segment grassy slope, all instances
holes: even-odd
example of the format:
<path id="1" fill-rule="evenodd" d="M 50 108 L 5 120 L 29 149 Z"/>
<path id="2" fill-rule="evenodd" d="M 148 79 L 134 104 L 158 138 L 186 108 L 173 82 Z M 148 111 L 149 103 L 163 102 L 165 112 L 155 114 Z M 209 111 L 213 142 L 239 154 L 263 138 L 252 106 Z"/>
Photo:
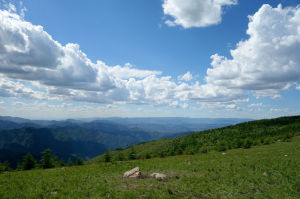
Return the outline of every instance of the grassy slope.
<path id="1" fill-rule="evenodd" d="M 23 199 L 30 198 L 131 198 L 228 198 L 259 198 L 264 199 L 269 198 L 288 199 L 295 198 L 300 198 L 300 137 L 294 137 L 291 142 L 277 142 L 273 144 L 254 147 L 250 149 L 237 149 L 226 151 L 226 155 L 219 152 L 210 152 L 206 154 L 175 156 L 163 158 L 155 158 L 148 160 L 142 160 L 95 164 L 65 168 L 58 168 L 46 170 L 38 170 L 4 173 L 0 174 L 0 199 L 17 198 Z M 135 180 L 122 178 L 123 172 L 136 166 L 139 166 L 143 172 L 162 172 L 170 176 L 167 181 L 161 182 L 154 179 L 143 179 Z"/>
<path id="2" fill-rule="evenodd" d="M 231 126 L 208 130 L 199 132 L 173 139 L 165 139 L 143 143 L 134 146 L 134 150 L 136 153 L 136 159 L 143 159 L 150 155 L 152 157 L 159 157 L 183 154 L 197 154 L 205 149 L 210 151 L 215 150 L 220 151 L 235 148 L 244 148 L 243 144 L 246 140 L 250 140 L 252 146 L 257 145 L 269 144 L 278 140 L 285 140 L 291 137 L 300 135 L 300 116 L 294 116 L 290 117 L 284 117 L 273 119 L 269 119 L 247 122 Z M 128 159 L 128 155 L 132 150 L 132 148 L 128 148 L 123 150 L 118 150 L 110 152 L 110 154 L 113 160 L 119 160 L 120 155 L 126 159 Z M 90 163 L 104 162 L 104 154 L 89 161 Z"/>

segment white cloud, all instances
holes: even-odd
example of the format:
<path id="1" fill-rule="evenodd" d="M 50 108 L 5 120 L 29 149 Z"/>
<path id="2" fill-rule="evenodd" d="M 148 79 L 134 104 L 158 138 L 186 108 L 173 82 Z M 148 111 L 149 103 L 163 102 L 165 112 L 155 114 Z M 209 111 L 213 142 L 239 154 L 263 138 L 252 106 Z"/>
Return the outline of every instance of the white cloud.
<path id="1" fill-rule="evenodd" d="M 183 75 L 178 76 L 177 79 L 183 81 L 191 81 L 193 78 L 192 74 L 188 71 L 189 72 L 187 72 Z"/>
<path id="2" fill-rule="evenodd" d="M 0 75 L 0 97 L 13 97 L 29 99 L 52 99 L 48 97 L 43 93 L 38 91 L 36 91 L 29 87 L 19 82 L 8 79 Z"/>
<path id="3" fill-rule="evenodd" d="M 206 79 L 208 84 L 224 86 L 231 89 L 240 89 L 254 91 L 256 96 L 270 96 L 275 98 L 279 97 L 279 91 L 287 89 L 293 84 L 300 80 L 300 58 L 299 54 L 300 50 L 300 7 L 292 7 L 282 8 L 280 4 L 277 8 L 273 8 L 269 5 L 263 5 L 253 16 L 249 16 L 250 21 L 248 27 L 247 34 L 249 35 L 249 39 L 239 42 L 236 49 L 231 50 L 232 59 L 227 58 L 216 54 L 212 56 L 212 64 L 213 68 L 208 69 Z"/>
<path id="4" fill-rule="evenodd" d="M 16 101 L 18 102 L 14 102 L 14 105 L 18 106 L 22 106 L 23 107 L 28 106 L 28 104 L 25 104 L 27 103 Z"/>
<path id="5" fill-rule="evenodd" d="M 300 85 L 296 85 L 296 89 L 299 90 L 300 90 Z"/>
<path id="6" fill-rule="evenodd" d="M 224 102 L 226 103 L 222 102 L 200 102 L 199 104 L 201 105 L 201 109 L 214 110 L 218 110 L 235 111 L 240 111 L 241 109 L 236 103 L 228 102 L 230 103 Z"/>
<path id="7" fill-rule="evenodd" d="M 43 27 L 34 25 L 26 21 L 14 12 L 0 9 L 0 72 L 3 76 L 0 82 L 0 96 L 39 99 L 50 99 L 71 100 L 87 102 L 111 104 L 117 103 L 138 104 L 165 105 L 174 106 L 174 101 L 180 100 L 184 101 L 221 100 L 225 101 L 234 99 L 237 92 L 232 92 L 227 89 L 221 89 L 217 86 L 203 85 L 196 84 L 190 85 L 176 82 L 169 76 L 162 76 L 160 71 L 140 70 L 127 63 L 125 66 L 109 66 L 100 60 L 94 63 L 80 49 L 79 45 L 70 43 L 64 46 L 54 40 L 48 33 L 43 30 Z M 193 78 L 189 71 L 180 79 L 188 81 Z M 180 103 L 177 106 L 188 107 Z"/>
<path id="8" fill-rule="evenodd" d="M 258 103 L 256 104 L 249 104 L 248 107 L 251 108 L 263 107 L 264 106 L 263 103 Z"/>
<path id="9" fill-rule="evenodd" d="M 163 73 L 159 71 L 142 70 L 136 69 L 129 63 L 128 63 L 123 67 L 119 66 L 119 65 L 112 67 L 106 67 L 109 73 L 117 78 L 123 79 L 136 78 L 140 78 L 140 79 L 153 75 L 160 75 Z"/>
<path id="10" fill-rule="evenodd" d="M 141 70 L 136 68 L 129 64 L 113 66 L 108 66 L 103 61 L 92 62 L 85 53 L 81 51 L 78 44 L 67 44 L 63 46 L 52 38 L 41 26 L 37 26 L 26 21 L 16 13 L 3 10 L 0 10 L 0 97 L 6 97 L 25 98 L 43 100 L 64 100 L 108 104 L 144 104 L 187 108 L 192 101 L 207 107 L 229 110 L 241 110 L 237 104 L 248 102 L 249 98 L 245 94 L 244 90 L 254 91 L 256 97 L 266 96 L 279 97 L 279 91 L 288 88 L 300 79 L 300 59 L 297 53 L 300 48 L 300 19 L 300 8 L 272 8 L 265 4 L 250 20 L 248 31 L 249 39 L 239 43 L 236 49 L 231 51 L 232 60 L 218 55 L 213 55 L 212 68 L 208 69 L 206 79 L 206 85 L 191 81 L 193 77 L 189 71 L 185 74 L 177 77 L 178 81 L 169 76 L 163 76 L 161 71 Z"/>
<path id="11" fill-rule="evenodd" d="M 278 112 L 285 113 L 289 113 L 289 109 L 287 108 L 272 108 L 271 107 L 270 112 Z"/>
<path id="12" fill-rule="evenodd" d="M 174 97 L 178 98 L 183 101 L 207 102 L 233 102 L 237 100 L 241 100 L 245 99 L 245 96 L 241 90 L 233 90 L 218 86 L 217 86 L 210 84 L 200 85 L 197 81 L 195 84 L 191 84 L 191 85 L 185 83 L 181 83 L 176 89 L 176 96 Z"/>
<path id="13" fill-rule="evenodd" d="M 185 28 L 198 27 L 204 27 L 220 23 L 222 19 L 223 9 L 224 6 L 236 5 L 238 0 L 165 0 L 162 6 L 165 15 L 171 16 L 174 20 L 166 20 L 165 23 L 170 26 L 174 26 L 179 25 Z"/>

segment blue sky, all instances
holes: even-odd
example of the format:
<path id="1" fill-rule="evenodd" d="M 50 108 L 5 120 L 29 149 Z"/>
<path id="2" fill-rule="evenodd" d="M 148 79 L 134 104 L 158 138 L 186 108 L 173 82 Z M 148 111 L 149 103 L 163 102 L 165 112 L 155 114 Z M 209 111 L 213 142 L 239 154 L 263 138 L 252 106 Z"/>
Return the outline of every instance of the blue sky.
<path id="1" fill-rule="evenodd" d="M 18 116 L 35 119 L 51 119 L 118 116 L 125 117 L 153 117 L 157 116 L 266 118 L 300 114 L 300 55 L 300 9 L 296 0 L 267 1 L 257 0 L 246 1 L 228 0 L 150 0 L 103 0 L 99 1 L 43 0 L 12 1 L 0 0 L 0 115 Z"/>

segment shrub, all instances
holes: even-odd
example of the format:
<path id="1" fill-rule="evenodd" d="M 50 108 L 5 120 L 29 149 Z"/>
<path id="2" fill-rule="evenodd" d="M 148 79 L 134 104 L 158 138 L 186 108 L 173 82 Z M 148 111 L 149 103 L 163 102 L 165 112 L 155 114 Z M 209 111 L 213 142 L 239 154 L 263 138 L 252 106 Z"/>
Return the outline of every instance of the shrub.
<path id="1" fill-rule="evenodd" d="M 273 142 L 271 138 L 269 137 L 267 137 L 263 139 L 263 144 L 266 145 L 271 144 Z"/>
<path id="2" fill-rule="evenodd" d="M 136 153 L 133 147 L 131 147 L 131 150 L 129 154 L 128 155 L 128 159 L 131 160 L 135 160 L 136 158 Z"/>
<path id="3" fill-rule="evenodd" d="M 203 153 L 208 153 L 208 150 L 206 146 L 204 146 L 200 148 L 199 152 L 205 154 Z"/>
<path id="4" fill-rule="evenodd" d="M 84 163 L 83 159 L 80 157 L 76 159 L 76 165 L 83 165 Z"/>
<path id="5" fill-rule="evenodd" d="M 9 171 L 12 169 L 9 167 L 9 163 L 10 162 L 6 161 L 3 163 L 0 162 L 0 173 L 5 171 Z"/>
<path id="6" fill-rule="evenodd" d="M 71 158 L 69 158 L 67 164 L 67 166 L 73 166 L 73 162 L 72 162 Z"/>
<path id="7" fill-rule="evenodd" d="M 59 162 L 59 166 L 64 167 L 62 166 L 66 166 L 65 161 L 61 158 Z"/>
<path id="8" fill-rule="evenodd" d="M 150 159 L 151 157 L 151 156 L 148 152 L 145 156 L 146 159 Z"/>
<path id="9" fill-rule="evenodd" d="M 119 161 L 123 161 L 125 158 L 123 153 L 119 152 L 117 156 L 117 160 Z"/>
<path id="10" fill-rule="evenodd" d="M 219 142 L 217 145 L 216 150 L 220 152 L 225 151 L 226 151 L 227 147 L 226 149 L 226 144 L 223 142 Z"/>
<path id="11" fill-rule="evenodd" d="M 246 139 L 245 139 L 243 144 L 243 148 L 248 149 L 246 148 L 251 148 L 252 145 L 252 141 L 248 138 Z"/>

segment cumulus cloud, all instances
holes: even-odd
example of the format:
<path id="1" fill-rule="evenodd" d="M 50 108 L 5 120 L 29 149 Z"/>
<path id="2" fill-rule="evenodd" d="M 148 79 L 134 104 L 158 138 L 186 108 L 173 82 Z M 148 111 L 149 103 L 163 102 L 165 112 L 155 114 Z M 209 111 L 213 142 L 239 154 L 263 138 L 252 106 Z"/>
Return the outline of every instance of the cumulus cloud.
<path id="1" fill-rule="evenodd" d="M 300 58 L 299 54 L 300 50 L 300 7 L 290 7 L 284 8 L 280 5 L 274 9 L 269 5 L 263 5 L 253 16 L 249 16 L 250 21 L 248 27 L 247 34 L 249 35 L 249 39 L 239 42 L 236 49 L 231 50 L 232 59 L 216 54 L 212 56 L 212 68 L 207 70 L 206 81 L 210 84 L 227 86 L 227 88 L 249 90 L 254 91 L 256 96 L 270 96 L 275 98 L 279 97 L 278 92 L 282 90 L 288 89 L 291 85 L 300 80 Z"/>
<path id="2" fill-rule="evenodd" d="M 217 54 L 212 56 L 212 68 L 208 69 L 204 85 L 194 80 L 190 72 L 177 77 L 178 82 L 170 76 L 163 76 L 161 71 L 141 70 L 136 68 L 130 64 L 110 66 L 101 61 L 92 62 L 85 53 L 81 51 L 79 45 L 71 43 L 63 45 L 53 39 L 43 28 L 26 21 L 12 10 L 0 10 L 0 97 L 8 97 L 52 100 L 50 99 L 77 101 L 107 104 L 147 104 L 160 106 L 164 105 L 175 107 L 187 108 L 190 102 L 194 102 L 204 106 L 222 108 L 226 110 L 240 110 L 239 103 L 244 103 L 250 101 L 244 91 L 248 90 L 253 91 L 256 97 L 266 96 L 279 97 L 279 91 L 286 89 L 300 80 L 300 58 L 296 52 L 300 52 L 300 7 L 286 8 L 279 7 L 273 8 L 268 5 L 263 5 L 258 12 L 251 16 L 247 32 L 249 39 L 239 42 L 236 49 L 231 51 L 232 58 L 227 58 Z"/>
<path id="3" fill-rule="evenodd" d="M 0 97 L 13 97 L 31 99 L 50 99 L 52 98 L 47 98 L 44 93 L 37 91 L 36 91 L 21 83 L 16 81 L 13 81 L 4 77 L 0 75 Z"/>
<path id="4" fill-rule="evenodd" d="M 193 78 L 192 74 L 188 71 L 188 72 L 183 75 L 178 76 L 178 78 L 176 79 L 183 81 L 191 81 Z"/>
<path id="5" fill-rule="evenodd" d="M 296 89 L 299 90 L 300 90 L 300 85 L 296 85 Z"/>
<path id="6" fill-rule="evenodd" d="M 26 21 L 16 13 L 12 10 L 0 10 L 0 73 L 4 74 L 0 82 L 0 96 L 39 99 L 50 99 L 71 100 L 87 102 L 111 104 L 116 103 L 139 104 L 164 105 L 177 106 L 185 108 L 188 106 L 178 102 L 178 100 L 185 101 L 184 103 L 190 100 L 196 101 L 207 100 L 232 100 L 236 98 L 237 92 L 233 92 L 227 89 L 221 89 L 217 86 L 194 84 L 178 83 L 169 76 L 162 76 L 161 71 L 140 70 L 135 68 L 129 63 L 122 66 L 108 66 L 103 61 L 92 62 L 85 53 L 81 51 L 78 44 L 69 43 L 64 46 L 57 42 L 44 30 L 42 26 L 38 26 Z M 193 78 L 191 73 L 189 72 L 179 77 L 182 81 L 189 81 Z"/>
<path id="7" fill-rule="evenodd" d="M 170 26 L 174 26 L 178 25 L 185 28 L 198 27 L 204 27 L 220 23 L 222 19 L 223 9 L 224 6 L 236 5 L 238 0 L 179 0 L 164 0 L 162 7 L 165 15 L 171 16 L 174 20 L 166 20 L 165 23 Z"/>

